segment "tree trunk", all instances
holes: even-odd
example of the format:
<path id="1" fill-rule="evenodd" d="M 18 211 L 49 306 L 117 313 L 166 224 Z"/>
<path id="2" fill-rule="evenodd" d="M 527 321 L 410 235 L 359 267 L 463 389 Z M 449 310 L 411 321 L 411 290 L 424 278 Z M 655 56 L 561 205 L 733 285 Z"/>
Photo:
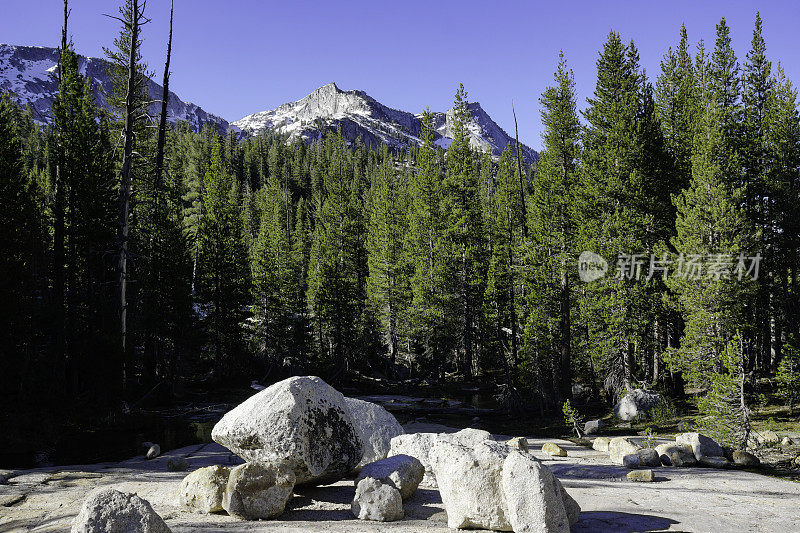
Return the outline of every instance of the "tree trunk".
<path id="1" fill-rule="evenodd" d="M 53 285 L 52 298 L 55 308 L 55 354 L 57 367 L 63 367 L 66 374 L 71 363 L 65 359 L 69 358 L 66 352 L 65 301 L 65 275 L 64 271 L 65 255 L 65 187 L 63 181 L 64 154 L 61 139 L 56 138 L 56 156 L 54 182 L 54 199 L 53 212 L 54 218 L 52 272 Z M 63 62 L 63 53 L 68 44 L 67 27 L 69 13 L 68 0 L 64 0 L 64 17 L 59 55 L 58 70 L 59 86 L 63 78 L 64 73 Z M 67 384 L 70 382 L 69 376 L 65 375 Z"/>
<path id="2" fill-rule="evenodd" d="M 130 25 L 131 37 L 129 54 L 126 102 L 124 121 L 124 142 L 123 159 L 120 180 L 118 210 L 118 245 L 119 249 L 118 278 L 118 296 L 121 358 L 123 363 L 123 388 L 130 379 L 131 370 L 127 355 L 128 351 L 127 338 L 127 315 L 128 249 L 131 185 L 131 172 L 134 136 L 133 130 L 134 112 L 136 111 L 137 71 L 136 61 L 139 36 L 139 20 L 141 15 L 138 0 L 132 0 L 133 8 L 132 20 Z"/>
<path id="3" fill-rule="evenodd" d="M 159 230 L 166 231 L 164 224 L 166 217 L 162 203 L 161 192 L 163 177 L 164 153 L 166 137 L 167 113 L 169 98 L 169 86 L 172 39 L 173 11 L 173 5 L 171 7 L 169 35 L 162 87 L 161 111 L 159 123 L 153 187 L 153 215 L 155 230 L 151 238 L 151 253 L 150 288 L 154 295 L 157 288 L 160 284 L 161 272 L 161 246 Z M 157 379 L 159 360 L 161 354 L 159 328 L 158 321 L 150 320 L 148 325 L 147 340 L 145 347 L 144 364 L 144 373 L 150 385 Z"/>

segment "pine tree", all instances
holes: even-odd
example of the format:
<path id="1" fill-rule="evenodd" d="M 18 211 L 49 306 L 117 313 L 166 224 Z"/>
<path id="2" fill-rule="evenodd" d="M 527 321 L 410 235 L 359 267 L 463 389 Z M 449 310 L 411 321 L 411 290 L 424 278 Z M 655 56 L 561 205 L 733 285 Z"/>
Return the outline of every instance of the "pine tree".
<path id="1" fill-rule="evenodd" d="M 244 336 L 243 323 L 247 315 L 246 305 L 250 302 L 250 276 L 239 204 L 238 185 L 233 177 L 225 171 L 220 145 L 216 143 L 212 149 L 211 161 L 203 180 L 204 194 L 202 198 L 203 217 L 198 230 L 200 298 L 207 306 L 207 326 L 217 372 L 220 377 L 233 374 L 242 369 L 243 344 Z"/>
<path id="2" fill-rule="evenodd" d="M 767 111 L 765 134 L 765 144 L 768 148 L 766 161 L 769 204 L 772 209 L 768 222 L 774 225 L 772 230 L 774 245 L 772 252 L 774 277 L 772 311 L 775 321 L 775 342 L 790 335 L 800 336 L 798 328 L 800 321 L 800 295 L 797 282 L 798 265 L 797 259 L 800 248 L 800 220 L 794 214 L 794 208 L 800 200 L 800 120 L 797 109 L 797 92 L 778 65 Z M 779 360 L 781 356 L 780 345 L 773 356 Z"/>
<path id="3" fill-rule="evenodd" d="M 722 113 L 715 101 L 709 100 L 705 105 L 694 148 L 692 180 L 690 187 L 674 199 L 677 209 L 677 234 L 672 243 L 679 254 L 675 272 L 669 279 L 670 286 L 677 293 L 686 325 L 683 337 L 673 363 L 689 377 L 690 381 L 701 382 L 706 378 L 704 372 L 715 372 L 722 364 L 722 358 L 728 344 L 738 331 L 747 332 L 746 304 L 752 296 L 750 276 L 745 275 L 752 263 L 747 260 L 753 243 L 751 227 L 741 207 L 744 193 L 725 172 L 727 166 L 722 146 L 724 139 Z M 701 263 L 707 260 L 715 268 L 697 272 L 689 266 L 693 263 Z"/>
<path id="4" fill-rule="evenodd" d="M 442 378 L 447 357 L 454 348 L 453 340 L 455 327 L 454 318 L 448 311 L 452 308 L 451 295 L 445 291 L 447 246 L 444 234 L 445 219 L 442 209 L 442 167 L 434 141 L 433 116 L 427 109 L 422 118 L 421 145 L 416 156 L 416 172 L 411 173 L 409 185 L 409 227 L 407 243 L 408 255 L 412 264 L 411 286 L 412 300 L 409 312 L 418 362 L 430 369 L 436 378 Z"/>
<path id="5" fill-rule="evenodd" d="M 617 263 L 617 268 L 601 281 L 586 285 L 581 307 L 582 320 L 588 325 L 588 349 L 599 355 L 606 378 L 606 389 L 617 391 L 631 386 L 635 376 L 637 358 L 641 359 L 648 346 L 642 341 L 650 337 L 648 329 L 652 322 L 648 286 L 639 279 L 644 256 L 654 249 L 653 216 L 647 185 L 652 180 L 645 167 L 641 124 L 645 86 L 638 62 L 638 53 L 634 45 L 625 46 L 617 33 L 611 32 L 597 63 L 598 72 L 595 92 L 584 115 L 588 123 L 583 134 L 582 173 L 579 189 L 580 206 L 579 239 L 584 250 L 591 251 Z"/>
<path id="6" fill-rule="evenodd" d="M 493 188 L 487 219 L 490 243 L 490 253 L 485 300 L 487 321 L 489 330 L 484 336 L 495 340 L 485 347 L 487 352 L 496 354 L 496 359 L 488 362 L 499 365 L 504 370 L 507 386 L 514 387 L 514 380 L 510 369 L 517 363 L 519 356 L 519 326 L 521 307 L 519 300 L 520 286 L 521 256 L 523 241 L 523 228 L 521 200 L 516 164 L 513 158 L 510 142 L 501 154 L 498 164 L 496 184 Z M 491 163 L 490 158 L 484 166 Z"/>
<path id="7" fill-rule="evenodd" d="M 445 264 L 452 269 L 447 290 L 452 292 L 455 298 L 455 308 L 448 311 L 456 317 L 459 323 L 456 335 L 457 354 L 456 361 L 458 370 L 468 379 L 479 369 L 478 327 L 482 320 L 481 313 L 485 282 L 486 260 L 480 186 L 474 163 L 475 155 L 470 145 L 467 126 L 470 120 L 470 109 L 465 89 L 461 84 L 456 94 L 451 128 L 453 140 L 447 151 L 447 172 L 442 184 L 442 211 L 447 219 L 444 234 L 451 247 Z"/>
<path id="8" fill-rule="evenodd" d="M 24 384 L 21 371 L 25 363 L 33 358 L 33 353 L 31 324 L 34 311 L 34 290 L 33 265 L 36 240 L 36 220 L 38 216 L 31 198 L 27 181 L 23 173 L 22 145 L 14 120 L 15 106 L 8 93 L 4 91 L 0 97 L 0 248 L 4 251 L 0 256 L 0 271 L 4 274 L 0 279 L 0 298 L 3 303 L 0 307 L 0 363 L 4 368 L 1 384 L 8 392 L 18 392 Z"/>
<path id="9" fill-rule="evenodd" d="M 676 177 L 680 189 L 687 188 L 691 175 L 691 157 L 695 131 L 699 96 L 695 70 L 689 50 L 688 38 L 685 25 L 681 25 L 680 39 L 676 52 L 671 48 L 661 62 L 661 71 L 656 86 L 655 96 L 657 116 L 662 128 L 666 146 L 674 162 Z"/>
<path id="10" fill-rule="evenodd" d="M 783 358 L 778 366 L 776 374 L 776 379 L 778 387 L 778 394 L 788 403 L 789 415 L 793 415 L 795 405 L 800 399 L 800 348 L 798 347 L 795 335 L 790 335 L 782 350 Z"/>
<path id="11" fill-rule="evenodd" d="M 760 277 L 757 290 L 757 302 L 753 309 L 754 332 L 756 341 L 757 359 L 764 370 L 769 372 L 771 361 L 771 352 L 780 350 L 780 339 L 772 340 L 770 313 L 770 300 L 774 298 L 773 291 L 775 267 L 773 254 L 775 237 L 771 220 L 773 196 L 767 175 L 767 115 L 772 89 L 771 63 L 766 57 L 766 47 L 762 32 L 762 20 L 757 12 L 751 45 L 744 64 L 742 83 L 742 138 L 740 142 L 741 162 L 745 176 L 744 181 L 745 206 L 748 217 L 754 223 L 756 233 L 765 256 L 764 275 Z"/>
<path id="12" fill-rule="evenodd" d="M 401 181 L 402 176 L 395 170 L 395 162 L 386 145 L 382 145 L 379 150 L 379 155 L 382 160 L 381 165 L 373 169 L 368 207 L 369 219 L 367 242 L 369 277 L 367 281 L 367 296 L 381 326 L 385 344 L 388 350 L 388 359 L 393 368 L 397 363 L 400 353 L 400 346 L 405 339 L 408 329 L 405 324 L 409 292 L 407 259 L 404 253 L 403 246 L 407 228 L 407 196 L 406 185 Z"/>
<path id="13" fill-rule="evenodd" d="M 322 365 L 337 375 L 348 369 L 353 359 L 354 339 L 359 339 L 359 320 L 362 316 L 364 300 L 360 259 L 364 257 L 361 224 L 362 212 L 358 204 L 360 192 L 356 186 L 359 178 L 354 173 L 349 154 L 339 129 L 336 134 L 327 138 L 323 147 L 330 156 L 324 178 L 318 177 L 314 201 L 316 205 L 313 245 L 310 252 L 308 300 L 314 322 L 315 338 Z"/>
<path id="14" fill-rule="evenodd" d="M 547 88 L 541 97 L 544 145 L 534 177 L 529 226 L 531 230 L 530 262 L 535 265 L 529 281 L 529 314 L 526 351 L 529 358 L 534 358 L 537 345 L 541 356 L 554 361 L 539 361 L 545 365 L 538 371 L 540 384 L 550 382 L 544 372 L 553 378 L 553 393 L 556 405 L 571 397 L 573 344 L 572 315 L 575 310 L 575 267 L 577 259 L 575 244 L 576 218 L 574 197 L 578 178 L 578 163 L 580 155 L 580 123 L 577 115 L 574 79 L 562 51 L 554 77 L 555 85 Z"/>
<path id="15" fill-rule="evenodd" d="M 737 449 L 744 449 L 748 446 L 751 429 L 751 412 L 745 390 L 747 379 L 742 335 L 738 333 L 726 345 L 719 360 L 720 366 L 718 371 L 702 373 L 707 392 L 698 399 L 699 416 L 697 422 L 702 432 L 719 442 Z"/>

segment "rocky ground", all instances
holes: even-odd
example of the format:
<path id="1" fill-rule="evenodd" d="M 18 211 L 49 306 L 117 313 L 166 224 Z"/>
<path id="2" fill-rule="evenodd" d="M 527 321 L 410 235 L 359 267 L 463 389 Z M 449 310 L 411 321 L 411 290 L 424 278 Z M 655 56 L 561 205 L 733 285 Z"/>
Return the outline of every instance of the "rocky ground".
<path id="1" fill-rule="evenodd" d="M 244 531 L 261 532 L 391 532 L 404 533 L 449 531 L 438 491 L 422 487 L 404 503 L 406 518 L 398 522 L 384 523 L 356 521 L 350 513 L 350 505 L 354 492 L 353 482 L 348 480 L 327 486 L 311 488 L 298 487 L 284 514 L 277 520 L 254 522 L 241 521 L 223 514 L 207 515 L 193 514 L 179 509 L 175 498 L 180 481 L 187 473 L 169 471 L 170 460 L 184 459 L 191 470 L 211 464 L 239 464 L 240 460 L 218 444 L 204 444 L 169 451 L 149 462 L 140 457 L 119 463 L 56 467 L 0 473 L 11 476 L 6 484 L 0 484 L 0 532 L 29 531 L 34 532 L 67 531 L 85 496 L 96 486 L 109 485 L 124 491 L 135 492 L 150 502 L 175 533 Z M 534 454 L 550 466 L 582 508 L 580 519 L 572 531 L 738 531 L 788 531 L 800 523 L 800 484 L 739 470 L 717 470 L 702 468 L 657 468 L 654 483 L 634 483 L 625 478 L 627 468 L 610 464 L 607 455 L 566 441 L 555 441 L 568 451 L 568 457 L 551 457 L 540 451 L 545 439 L 529 439 Z M 442 427 L 424 427 L 418 424 L 406 427 L 407 431 L 443 431 Z"/>

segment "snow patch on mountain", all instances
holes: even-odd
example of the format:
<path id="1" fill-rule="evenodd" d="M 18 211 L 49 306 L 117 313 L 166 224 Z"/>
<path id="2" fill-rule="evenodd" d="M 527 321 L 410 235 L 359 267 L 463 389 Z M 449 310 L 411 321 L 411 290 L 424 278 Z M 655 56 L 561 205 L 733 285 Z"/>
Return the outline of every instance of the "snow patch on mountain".
<path id="1" fill-rule="evenodd" d="M 301 138 L 307 141 L 318 138 L 326 131 L 341 127 L 345 140 L 352 143 L 359 136 L 367 146 L 373 148 L 383 142 L 394 148 L 401 148 L 420 143 L 420 135 L 422 114 L 414 114 L 385 106 L 361 90 L 342 91 L 334 82 L 317 89 L 299 101 L 284 104 L 274 109 L 247 116 L 231 124 L 246 132 L 253 134 L 268 130 L 294 138 Z M 478 103 L 471 103 L 469 109 L 471 120 L 467 127 L 471 145 L 482 151 L 488 150 L 498 156 L 509 142 L 514 143 L 514 139 L 497 125 Z M 435 136 L 435 143 L 442 148 L 448 148 L 452 140 L 453 109 L 445 112 L 433 113 Z M 537 152 L 522 144 L 523 157 L 530 163 L 537 159 Z"/>

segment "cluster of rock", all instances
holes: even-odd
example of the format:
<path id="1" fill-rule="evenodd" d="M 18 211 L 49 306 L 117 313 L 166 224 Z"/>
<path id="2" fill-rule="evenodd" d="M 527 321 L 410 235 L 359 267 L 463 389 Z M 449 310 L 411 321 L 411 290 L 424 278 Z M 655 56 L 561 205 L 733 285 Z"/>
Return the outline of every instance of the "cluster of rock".
<path id="1" fill-rule="evenodd" d="M 758 466 L 759 459 L 746 451 L 738 451 L 728 454 L 724 448 L 711 438 L 696 432 L 678 434 L 674 443 L 664 443 L 651 448 L 643 447 L 629 437 L 618 437 L 614 438 L 598 437 L 593 440 L 592 445 L 595 450 L 607 452 L 611 462 L 633 469 L 666 466 L 684 467 L 699 466 L 714 468 L 726 468 L 734 464 L 742 466 Z"/>
<path id="2" fill-rule="evenodd" d="M 297 483 L 322 483 L 338 480 L 364 465 L 386 457 L 391 438 L 403 433 L 403 429 L 393 416 L 380 406 L 360 400 L 345 397 L 318 377 L 293 377 L 277 383 L 256 394 L 226 414 L 212 429 L 212 439 L 248 462 L 267 463 L 283 463 L 294 472 Z"/>
<path id="3" fill-rule="evenodd" d="M 425 470 L 423 464 L 417 459 L 409 455 L 399 454 L 365 465 L 355 480 L 356 492 L 350 509 L 355 517 L 363 520 L 392 521 L 404 518 L 404 513 L 402 501 L 413 495 L 423 478 Z"/>
<path id="4" fill-rule="evenodd" d="M 451 528 L 483 528 L 496 530 L 566 532 L 576 522 L 581 509 L 549 469 L 530 454 L 524 437 L 499 443 L 486 431 L 470 428 L 454 433 L 405 433 L 394 417 L 379 405 L 346 397 L 317 377 L 292 377 L 262 390 L 226 414 L 212 429 L 212 438 L 247 461 L 235 467 L 216 465 L 198 469 L 182 479 L 177 496 L 180 507 L 199 513 L 227 512 L 231 516 L 247 520 L 274 518 L 284 512 L 297 484 L 324 484 L 357 473 L 351 511 L 357 519 L 393 522 L 404 517 L 403 500 L 411 497 L 421 484 L 439 489 Z M 166 532 L 170 530 L 148 503 L 135 495 L 106 489 L 89 496 L 72 530 L 78 532 Z M 114 520 L 134 525 L 131 529 L 120 528 Z"/>
<path id="5" fill-rule="evenodd" d="M 438 489 L 447 513 L 449 528 L 478 528 L 520 531 L 569 531 L 570 526 L 576 522 L 581 508 L 566 492 L 560 482 L 549 469 L 528 452 L 527 441 L 523 438 L 515 438 L 505 442 L 496 442 L 487 431 L 470 428 L 454 433 L 419 433 L 398 436 L 392 439 L 389 458 L 409 456 L 416 457 L 424 468 L 423 485 Z"/>

